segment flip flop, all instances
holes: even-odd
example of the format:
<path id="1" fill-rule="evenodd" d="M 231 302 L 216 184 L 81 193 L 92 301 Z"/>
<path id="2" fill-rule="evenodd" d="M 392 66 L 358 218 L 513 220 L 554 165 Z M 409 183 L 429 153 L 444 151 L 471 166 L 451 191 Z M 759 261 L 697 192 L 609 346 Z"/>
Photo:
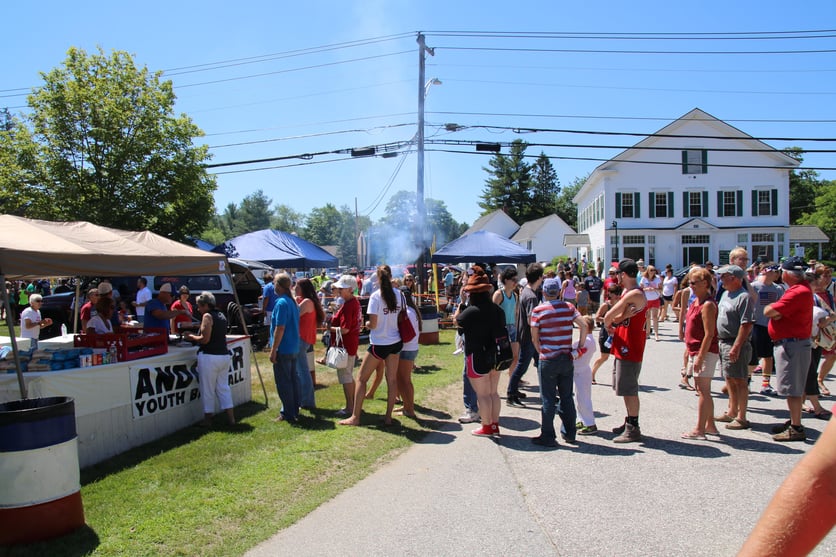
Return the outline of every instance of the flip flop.
<path id="1" fill-rule="evenodd" d="M 706 440 L 706 435 L 704 434 L 699 434 L 691 432 L 681 433 L 681 437 L 682 439 L 693 440 Z"/>

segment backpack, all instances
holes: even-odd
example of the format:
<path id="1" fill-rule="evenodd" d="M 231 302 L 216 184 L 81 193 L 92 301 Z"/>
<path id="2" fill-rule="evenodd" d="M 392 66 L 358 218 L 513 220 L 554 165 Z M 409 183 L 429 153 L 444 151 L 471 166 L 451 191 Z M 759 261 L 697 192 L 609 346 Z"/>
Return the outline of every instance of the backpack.
<path id="1" fill-rule="evenodd" d="M 503 311 L 498 306 L 494 306 L 500 311 L 496 312 L 493 339 L 494 337 L 495 363 L 494 368 L 500 371 L 508 369 L 513 359 L 513 353 L 511 347 L 510 341 L 505 323 L 505 316 Z"/>

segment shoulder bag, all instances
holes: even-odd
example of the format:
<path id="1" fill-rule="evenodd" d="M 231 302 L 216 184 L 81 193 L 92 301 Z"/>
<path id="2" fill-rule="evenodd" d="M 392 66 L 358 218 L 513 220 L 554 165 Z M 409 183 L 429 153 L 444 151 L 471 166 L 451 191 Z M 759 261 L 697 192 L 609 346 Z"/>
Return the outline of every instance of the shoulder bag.
<path id="1" fill-rule="evenodd" d="M 398 328 L 402 341 L 405 343 L 409 342 L 416 337 L 416 332 L 408 316 L 406 300 L 401 292 L 402 304 L 402 308 L 398 315 Z"/>
<path id="2" fill-rule="evenodd" d="M 348 359 L 348 354 L 343 345 L 341 330 L 337 328 L 336 344 L 329 347 L 326 353 L 326 363 L 327 367 L 335 369 L 342 369 L 347 367 Z"/>

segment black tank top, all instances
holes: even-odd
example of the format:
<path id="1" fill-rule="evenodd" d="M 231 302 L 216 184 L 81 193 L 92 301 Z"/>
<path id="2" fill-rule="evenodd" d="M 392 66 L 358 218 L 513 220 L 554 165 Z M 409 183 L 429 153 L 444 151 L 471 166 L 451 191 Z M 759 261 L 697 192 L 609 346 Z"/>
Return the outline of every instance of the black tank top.
<path id="1" fill-rule="evenodd" d="M 212 309 L 208 312 L 211 316 L 213 321 L 212 330 L 210 337 L 209 342 L 200 346 L 199 351 L 207 354 L 218 355 L 224 355 L 228 354 L 228 349 L 226 343 L 226 336 L 228 328 L 228 323 L 226 318 L 223 313 L 216 309 Z"/>

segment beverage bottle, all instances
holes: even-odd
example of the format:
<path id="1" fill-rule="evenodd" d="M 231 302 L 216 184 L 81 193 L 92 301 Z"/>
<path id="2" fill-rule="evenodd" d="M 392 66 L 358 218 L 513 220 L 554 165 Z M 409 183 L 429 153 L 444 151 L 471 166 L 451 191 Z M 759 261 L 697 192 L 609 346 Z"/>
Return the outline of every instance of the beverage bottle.
<path id="1" fill-rule="evenodd" d="M 67 325 L 62 323 L 61 328 L 61 334 L 62 336 L 66 336 L 67 334 Z"/>
<path id="2" fill-rule="evenodd" d="M 609 349 L 612 347 L 613 341 L 613 336 L 611 335 L 610 334 L 606 340 L 605 339 L 604 346 Z"/>
<path id="3" fill-rule="evenodd" d="M 117 363 L 118 359 L 118 355 L 116 343 L 114 342 L 110 344 L 109 349 L 109 363 L 114 364 L 112 363 Z"/>

